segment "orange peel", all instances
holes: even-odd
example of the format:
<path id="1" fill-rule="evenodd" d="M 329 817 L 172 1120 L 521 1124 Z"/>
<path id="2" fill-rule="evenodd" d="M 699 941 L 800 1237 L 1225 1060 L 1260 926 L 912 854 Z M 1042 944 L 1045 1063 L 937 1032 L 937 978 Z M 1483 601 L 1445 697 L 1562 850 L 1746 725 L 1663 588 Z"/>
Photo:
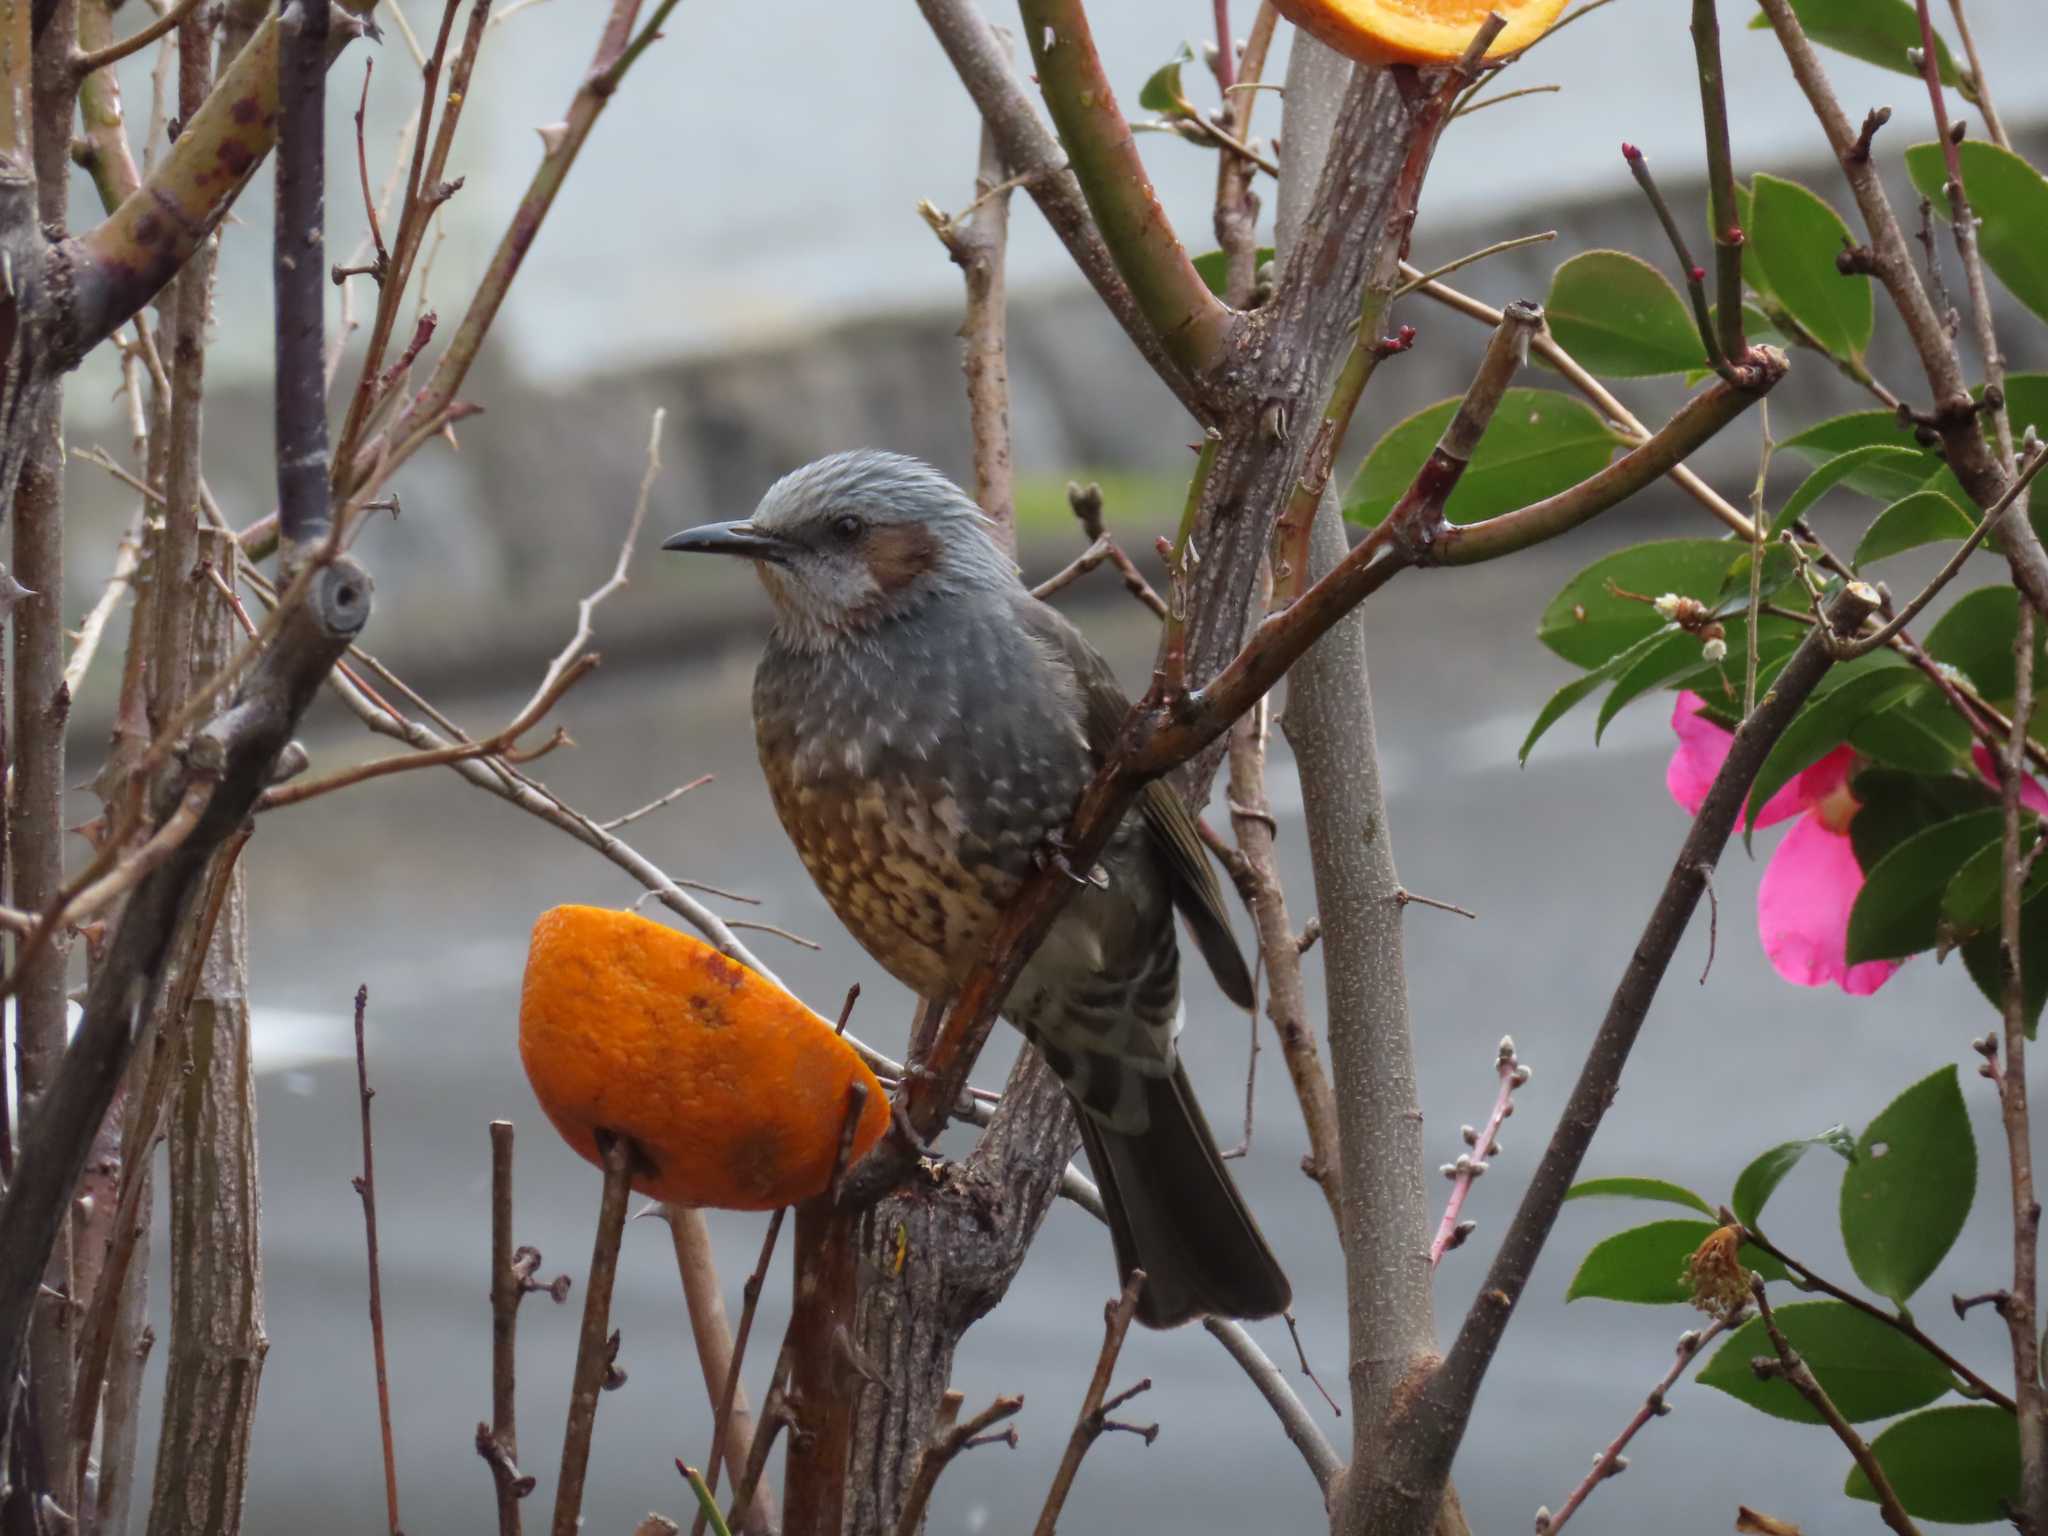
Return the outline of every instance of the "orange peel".
<path id="1" fill-rule="evenodd" d="M 1353 59 L 1376 64 L 1442 65 L 1458 61 L 1490 11 L 1499 12 L 1507 24 L 1488 49 L 1485 57 L 1495 60 L 1527 48 L 1552 27 L 1566 0 L 1274 0 L 1280 14 L 1333 49 Z"/>
<path id="2" fill-rule="evenodd" d="M 634 1189 L 669 1203 L 747 1210 L 769 1209 L 822 1194 L 832 1178 L 853 1083 L 868 1089 L 848 1158 L 855 1161 L 878 1141 L 890 1122 L 887 1101 L 876 1078 L 831 1024 L 784 990 L 688 935 L 627 911 L 559 905 L 537 919 L 531 938 L 520 1007 L 520 1053 L 530 1083 L 547 1117 L 576 1152 L 601 1167 L 595 1134 L 600 1129 L 630 1137 L 651 1167 L 635 1175 Z"/>

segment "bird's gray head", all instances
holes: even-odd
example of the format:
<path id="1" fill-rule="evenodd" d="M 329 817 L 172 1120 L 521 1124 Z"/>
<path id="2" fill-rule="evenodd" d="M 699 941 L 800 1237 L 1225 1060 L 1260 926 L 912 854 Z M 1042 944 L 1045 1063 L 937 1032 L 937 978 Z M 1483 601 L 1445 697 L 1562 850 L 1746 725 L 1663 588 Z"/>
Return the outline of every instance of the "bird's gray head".
<path id="1" fill-rule="evenodd" d="M 992 525 L 976 504 L 938 470 L 913 458 L 868 449 L 831 455 L 798 469 L 771 486 L 750 519 L 691 528 L 664 541 L 666 550 L 738 555 L 751 560 L 776 606 L 779 628 L 792 642 L 812 648 L 853 638 L 912 613 L 935 599 L 974 590 L 993 590 L 1016 581 L 1015 566 L 993 541 Z"/>

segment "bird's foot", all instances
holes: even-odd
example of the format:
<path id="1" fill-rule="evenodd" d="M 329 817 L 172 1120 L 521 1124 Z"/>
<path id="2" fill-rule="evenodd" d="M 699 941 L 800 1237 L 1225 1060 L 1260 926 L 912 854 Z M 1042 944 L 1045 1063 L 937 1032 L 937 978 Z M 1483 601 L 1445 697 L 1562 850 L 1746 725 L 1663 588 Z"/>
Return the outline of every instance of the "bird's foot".
<path id="1" fill-rule="evenodd" d="M 1106 870 L 1099 864 L 1093 866 L 1085 876 L 1075 870 L 1069 858 L 1070 847 L 1063 830 L 1057 830 L 1048 835 L 1045 846 L 1036 855 L 1039 868 L 1053 868 L 1076 885 L 1107 889 L 1108 877 Z"/>

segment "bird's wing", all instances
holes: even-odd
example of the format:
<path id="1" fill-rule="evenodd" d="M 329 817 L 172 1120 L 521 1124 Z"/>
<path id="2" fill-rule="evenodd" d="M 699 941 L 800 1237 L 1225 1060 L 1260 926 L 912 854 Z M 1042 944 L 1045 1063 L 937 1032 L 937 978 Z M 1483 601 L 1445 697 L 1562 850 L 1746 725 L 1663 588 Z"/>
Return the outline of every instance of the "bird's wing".
<path id="1" fill-rule="evenodd" d="M 1167 876 L 1173 902 L 1187 923 L 1204 958 L 1226 996 L 1241 1008 L 1254 1005 L 1252 980 L 1233 935 L 1214 868 L 1191 813 L 1169 784 L 1154 780 L 1140 793 L 1139 806 Z M 1046 644 L 1073 669 L 1085 700 L 1085 730 L 1092 749 L 1101 757 L 1113 749 L 1131 704 L 1107 663 L 1074 625 L 1054 608 L 1022 592 L 1015 606 L 1025 630 Z"/>

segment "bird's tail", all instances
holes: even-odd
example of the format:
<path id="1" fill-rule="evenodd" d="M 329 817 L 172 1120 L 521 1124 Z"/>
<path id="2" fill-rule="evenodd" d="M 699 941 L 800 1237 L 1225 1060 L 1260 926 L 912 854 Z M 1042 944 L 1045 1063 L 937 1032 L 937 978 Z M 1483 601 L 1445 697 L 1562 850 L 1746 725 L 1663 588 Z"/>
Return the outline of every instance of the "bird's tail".
<path id="1" fill-rule="evenodd" d="M 1135 1316 L 1149 1327 L 1167 1328 L 1205 1314 L 1250 1319 L 1286 1311 L 1292 1299 L 1289 1284 L 1223 1163 L 1181 1067 L 1167 1077 L 1145 1078 L 1150 1122 L 1143 1134 L 1121 1134 L 1076 1107 L 1084 1144 L 1103 1197 L 1120 1277 L 1142 1267 L 1147 1277 Z"/>

